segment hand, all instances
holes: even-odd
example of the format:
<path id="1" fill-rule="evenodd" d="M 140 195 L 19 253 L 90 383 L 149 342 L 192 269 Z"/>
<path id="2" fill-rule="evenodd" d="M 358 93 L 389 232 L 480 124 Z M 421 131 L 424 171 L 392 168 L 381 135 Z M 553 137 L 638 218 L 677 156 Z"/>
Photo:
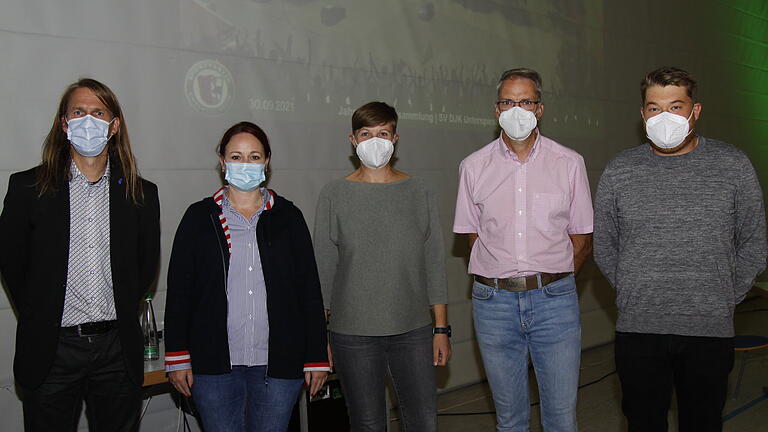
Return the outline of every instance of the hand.
<path id="1" fill-rule="evenodd" d="M 433 337 L 433 366 L 445 366 L 450 358 L 451 354 L 450 340 L 447 334 L 435 334 Z"/>
<path id="2" fill-rule="evenodd" d="M 191 369 L 183 369 L 185 370 L 180 370 L 169 372 L 168 375 L 169 380 L 177 391 L 183 395 L 187 397 L 191 397 L 191 389 L 193 385 L 193 375 Z"/>
<path id="3" fill-rule="evenodd" d="M 325 371 L 306 371 L 305 374 L 305 384 L 309 390 L 310 394 L 310 397 L 314 397 L 317 392 L 321 389 L 325 382 L 329 373 Z"/>

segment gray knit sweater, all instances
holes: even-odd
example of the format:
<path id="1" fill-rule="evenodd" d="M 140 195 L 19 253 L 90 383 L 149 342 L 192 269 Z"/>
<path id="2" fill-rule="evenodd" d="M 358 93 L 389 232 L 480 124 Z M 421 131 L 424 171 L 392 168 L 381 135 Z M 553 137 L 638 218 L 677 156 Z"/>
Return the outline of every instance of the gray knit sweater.
<path id="1" fill-rule="evenodd" d="M 315 221 L 314 244 L 325 308 L 331 310 L 329 329 L 338 333 L 369 336 L 384 336 L 404 333 L 431 323 L 430 305 L 447 303 L 447 288 L 442 233 L 435 196 L 419 178 L 409 178 L 393 183 L 362 183 L 340 179 L 327 184 L 320 193 Z"/>
<path id="2" fill-rule="evenodd" d="M 618 318 L 616 331 L 626 332 L 723 337 L 733 336 L 733 314 L 735 305 L 743 299 L 757 276 L 766 266 L 767 241 L 763 196 L 754 168 L 745 154 L 730 144 L 700 137 L 698 146 L 688 154 L 676 156 L 657 156 L 647 144 L 623 151 L 608 164 L 600 180 L 595 201 L 594 255 L 596 262 L 617 293 Z"/>

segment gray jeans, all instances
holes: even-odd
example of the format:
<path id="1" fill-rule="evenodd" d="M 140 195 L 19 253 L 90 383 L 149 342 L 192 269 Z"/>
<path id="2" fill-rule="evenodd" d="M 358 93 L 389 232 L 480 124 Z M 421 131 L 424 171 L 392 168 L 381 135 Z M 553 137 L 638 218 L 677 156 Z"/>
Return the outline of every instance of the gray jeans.
<path id="1" fill-rule="evenodd" d="M 405 432 L 433 432 L 437 430 L 436 411 L 436 391 L 435 368 L 433 364 L 432 326 L 428 325 L 402 334 L 390 336 L 358 336 L 330 332 L 330 340 L 335 368 L 340 380 L 349 415 L 352 432 L 386 432 L 385 376 L 390 375 L 399 405 L 401 416 L 401 430 Z"/>

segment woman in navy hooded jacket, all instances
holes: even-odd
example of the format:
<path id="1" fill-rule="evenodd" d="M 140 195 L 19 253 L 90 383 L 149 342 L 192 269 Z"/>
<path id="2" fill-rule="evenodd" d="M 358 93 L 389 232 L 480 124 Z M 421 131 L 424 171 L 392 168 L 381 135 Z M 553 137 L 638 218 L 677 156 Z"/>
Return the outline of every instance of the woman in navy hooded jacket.
<path id="1" fill-rule="evenodd" d="M 241 122 L 227 130 L 218 147 L 220 165 L 228 184 L 209 197 L 195 203 L 188 208 L 177 230 L 169 266 L 165 321 L 166 331 L 166 368 L 170 381 L 181 394 L 192 397 L 206 431 L 286 431 L 294 403 L 304 382 L 315 394 L 323 384 L 330 369 L 326 347 L 326 332 L 321 293 L 310 235 L 301 212 L 291 202 L 262 186 L 271 155 L 269 140 L 262 129 L 250 122 Z"/>

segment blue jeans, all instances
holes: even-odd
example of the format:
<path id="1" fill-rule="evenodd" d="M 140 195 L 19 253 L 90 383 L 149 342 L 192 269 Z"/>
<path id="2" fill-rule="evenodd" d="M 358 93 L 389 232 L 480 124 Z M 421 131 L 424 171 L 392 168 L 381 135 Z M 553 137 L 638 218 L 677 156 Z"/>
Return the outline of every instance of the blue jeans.
<path id="1" fill-rule="evenodd" d="M 243 366 L 234 366 L 231 373 L 216 375 L 195 374 L 192 389 L 192 397 L 206 432 L 238 432 L 247 431 L 282 432 L 286 431 L 295 404 L 302 386 L 303 379 L 278 379 L 266 376 L 266 366 L 247 367 Z"/>
<path id="2" fill-rule="evenodd" d="M 529 428 L 530 407 L 528 384 L 528 363 L 529 353 L 532 360 L 539 388 L 543 429 L 548 432 L 577 432 L 576 407 L 580 359 L 581 330 L 579 309 L 574 276 L 570 275 L 539 289 L 519 293 L 511 292 L 474 282 L 472 293 L 475 329 L 497 413 L 497 432 L 527 432 Z"/>
<path id="3" fill-rule="evenodd" d="M 401 430 L 408 432 L 433 432 L 437 431 L 435 366 L 433 366 L 433 343 L 432 326 L 430 325 L 401 334 L 389 336 L 359 336 L 330 332 L 330 340 L 335 368 L 340 379 L 349 416 L 352 432 L 383 432 L 387 430 L 387 419 L 385 395 L 385 375 L 390 375 L 399 404 L 401 416 Z"/>

